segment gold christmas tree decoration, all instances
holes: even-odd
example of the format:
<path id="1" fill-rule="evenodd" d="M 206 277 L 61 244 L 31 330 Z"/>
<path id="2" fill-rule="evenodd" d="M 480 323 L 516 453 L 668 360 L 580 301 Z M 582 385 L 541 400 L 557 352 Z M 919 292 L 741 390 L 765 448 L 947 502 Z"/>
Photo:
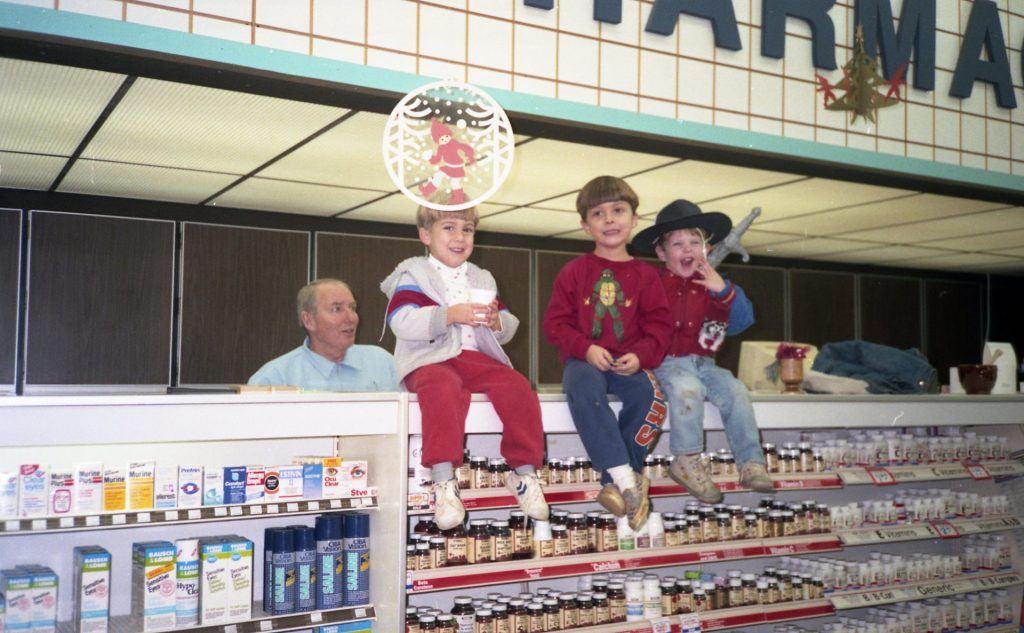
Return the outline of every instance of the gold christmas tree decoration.
<path id="1" fill-rule="evenodd" d="M 867 54 L 864 47 L 863 26 L 858 24 L 855 33 L 855 40 L 852 57 L 843 67 L 843 79 L 833 85 L 821 74 L 816 74 L 818 85 L 816 92 L 822 92 L 825 109 L 836 111 L 852 111 L 851 123 L 856 122 L 858 116 L 862 116 L 872 123 L 876 121 L 876 111 L 880 108 L 891 106 L 901 102 L 901 88 L 906 82 L 903 76 L 907 64 L 901 65 L 889 81 L 879 72 L 878 61 Z M 882 89 L 888 88 L 883 94 Z"/>

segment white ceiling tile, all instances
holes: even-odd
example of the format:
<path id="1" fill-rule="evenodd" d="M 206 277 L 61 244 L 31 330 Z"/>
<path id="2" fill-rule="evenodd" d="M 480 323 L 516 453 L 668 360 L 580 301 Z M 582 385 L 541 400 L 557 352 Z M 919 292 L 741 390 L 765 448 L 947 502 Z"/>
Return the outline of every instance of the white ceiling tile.
<path id="1" fill-rule="evenodd" d="M 955 250 L 991 252 L 1009 248 L 1024 246 L 1024 229 L 1016 229 L 997 232 L 974 236 L 962 236 L 944 240 L 930 241 L 925 244 L 929 246 L 947 248 Z"/>
<path id="2" fill-rule="evenodd" d="M 751 208 L 741 208 L 733 205 L 727 212 L 714 200 L 757 189 L 761 189 L 804 178 L 796 175 L 717 164 L 693 160 L 686 160 L 664 166 L 626 179 L 640 196 L 640 211 L 643 216 L 654 217 L 658 211 L 674 200 L 681 198 L 697 203 L 705 211 L 721 210 L 729 214 L 735 222 L 740 220 L 750 212 Z"/>
<path id="3" fill-rule="evenodd" d="M 57 191 L 68 193 L 77 193 L 178 202 L 193 204 L 200 202 L 237 179 L 234 175 L 178 169 L 87 160 L 79 160 L 69 171 Z"/>
<path id="4" fill-rule="evenodd" d="M 388 175 L 382 156 L 381 147 L 386 116 L 373 113 L 360 112 L 260 172 L 258 176 L 304 182 L 392 191 L 396 188 Z M 369 153 L 360 159 L 360 154 L 364 151 Z"/>
<path id="5" fill-rule="evenodd" d="M 938 257 L 915 258 L 910 260 L 900 261 L 898 265 L 916 268 L 922 268 L 942 270 L 958 270 L 966 266 L 979 266 L 1012 264 L 1016 258 L 1012 258 L 996 255 L 977 253 L 964 253 L 960 254 L 949 254 Z"/>
<path id="6" fill-rule="evenodd" d="M 851 263 L 870 264 L 883 262 L 888 263 L 894 263 L 916 257 L 941 257 L 953 254 L 947 251 L 909 246 L 884 246 L 882 247 L 870 247 L 855 251 L 851 250 L 833 255 L 825 254 L 818 255 L 815 259 L 830 261 Z"/>
<path id="7" fill-rule="evenodd" d="M 353 210 L 345 212 L 341 217 L 348 219 L 353 219 L 403 224 L 407 224 L 413 228 L 413 236 L 415 232 L 416 216 L 417 205 L 405 196 L 399 192 L 393 192 L 387 196 Z"/>
<path id="8" fill-rule="evenodd" d="M 998 249 L 994 250 L 999 254 L 1012 256 L 1016 257 L 1020 257 L 1024 258 L 1024 246 L 1017 246 L 1019 247 L 1004 249 Z"/>
<path id="9" fill-rule="evenodd" d="M 922 243 L 937 240 L 947 240 L 966 237 L 998 231 L 1006 231 L 1024 228 L 1024 209 L 1017 207 L 1005 209 L 967 214 L 873 230 L 847 233 L 844 237 L 869 240 L 905 243 Z"/>
<path id="10" fill-rule="evenodd" d="M 0 152 L 0 187 L 40 190 L 48 189 L 68 160 L 63 157 L 39 156 L 41 155 Z"/>
<path id="11" fill-rule="evenodd" d="M 357 189 L 261 178 L 249 178 L 213 200 L 210 204 L 218 206 L 288 212 L 309 215 L 329 216 L 380 197 L 387 192 L 364 189 Z"/>
<path id="12" fill-rule="evenodd" d="M 741 236 L 741 244 L 748 249 L 755 247 L 760 247 L 790 242 L 804 238 L 804 236 L 772 231 L 766 231 L 756 230 L 756 223 Z"/>
<path id="13" fill-rule="evenodd" d="M 525 205 L 572 193 L 574 201 L 576 192 L 592 178 L 604 174 L 622 176 L 672 161 L 666 157 L 544 139 L 538 139 L 516 147 L 516 153 L 511 173 L 506 181 L 493 197 L 493 201 L 505 204 Z"/>
<path id="14" fill-rule="evenodd" d="M 344 109 L 211 88 L 147 79 L 138 79 L 83 153 L 84 157 L 143 164 L 246 174 L 344 114 Z"/>
<path id="15" fill-rule="evenodd" d="M 860 250 L 870 245 L 859 242 L 821 238 L 805 238 L 761 248 L 766 255 L 777 257 L 802 258 L 813 258 L 822 255 L 831 255 L 853 250 Z"/>
<path id="16" fill-rule="evenodd" d="M 572 231 L 580 227 L 579 217 L 575 212 L 571 213 L 529 208 L 518 208 L 507 212 L 488 217 L 484 225 L 488 231 L 538 236 L 550 236 Z"/>
<path id="17" fill-rule="evenodd" d="M 996 203 L 928 194 L 904 192 L 893 199 L 770 222 L 766 225 L 774 230 L 798 232 L 821 236 L 842 234 L 917 221 L 928 221 L 959 214 L 974 212 L 1001 206 Z"/>
<path id="18" fill-rule="evenodd" d="M 0 130 L 0 150 L 71 156 L 124 80 L 122 75 L 35 62 L 0 58 Z"/>
<path id="19" fill-rule="evenodd" d="M 772 224 L 781 219 L 790 218 L 797 215 L 891 198 L 907 192 L 901 190 L 818 178 L 812 178 L 712 201 L 702 204 L 702 209 L 716 209 L 727 213 L 734 218 L 745 216 L 753 207 L 761 207 L 763 213 L 755 223 L 763 229 L 773 229 Z"/>

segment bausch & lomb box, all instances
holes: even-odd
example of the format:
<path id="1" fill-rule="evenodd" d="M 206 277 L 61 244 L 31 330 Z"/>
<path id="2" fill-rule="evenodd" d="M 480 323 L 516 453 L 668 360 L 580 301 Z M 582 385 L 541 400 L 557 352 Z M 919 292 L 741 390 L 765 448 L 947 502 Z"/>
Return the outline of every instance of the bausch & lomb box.
<path id="1" fill-rule="evenodd" d="M 5 619 L 6 631 L 23 632 L 31 632 L 32 624 L 32 598 L 31 575 L 23 569 L 0 570 L 0 593 L 5 597 L 6 605 Z"/>
<path id="2" fill-rule="evenodd" d="M 109 624 L 111 554 L 100 546 L 76 546 L 74 550 L 74 559 L 73 624 L 76 633 L 107 633 Z"/>
<path id="3" fill-rule="evenodd" d="M 52 569 L 39 565 L 18 565 L 17 569 L 22 569 L 31 575 L 31 627 L 32 633 L 55 633 L 57 628 L 58 584 L 58 577 Z"/>
<path id="4" fill-rule="evenodd" d="M 141 626 L 144 632 L 174 629 L 176 625 L 176 568 L 175 563 L 176 547 L 167 540 L 133 543 L 132 591 L 131 595 L 132 615 Z"/>

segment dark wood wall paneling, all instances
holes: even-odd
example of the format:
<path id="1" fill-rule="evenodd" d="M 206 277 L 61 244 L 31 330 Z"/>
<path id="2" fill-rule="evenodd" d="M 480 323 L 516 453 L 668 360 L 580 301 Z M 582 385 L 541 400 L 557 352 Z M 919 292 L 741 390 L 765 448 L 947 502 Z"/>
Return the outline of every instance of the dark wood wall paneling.
<path id="1" fill-rule="evenodd" d="M 424 255 L 425 247 L 415 236 L 415 232 L 410 230 L 411 239 L 404 239 L 328 233 L 316 233 L 316 274 L 317 278 L 332 277 L 345 281 L 351 288 L 359 306 L 360 325 L 357 334 L 357 343 L 377 345 L 393 352 L 395 340 L 389 328 L 384 327 L 387 299 L 380 289 L 380 284 L 395 268 L 398 263 L 409 257 Z M 381 341 L 382 330 L 386 336 Z"/>
<path id="2" fill-rule="evenodd" d="M 179 384 L 222 384 L 245 383 L 252 374 L 267 361 L 301 344 L 303 334 L 297 320 L 295 304 L 297 290 L 308 282 L 310 233 L 185 223 L 183 232 L 181 326 Z"/>
<path id="3" fill-rule="evenodd" d="M 980 363 L 984 341 L 984 326 L 982 318 L 982 286 L 976 283 L 927 280 L 925 284 L 926 318 L 926 342 L 930 364 L 938 370 L 940 382 L 947 383 L 949 379 L 948 368 L 961 363 Z"/>
<path id="4" fill-rule="evenodd" d="M 559 271 L 570 261 L 579 255 L 573 254 L 546 252 L 537 252 L 535 256 L 536 266 L 538 319 L 536 337 L 538 348 L 538 383 L 562 384 L 562 364 L 559 358 L 558 350 L 545 339 L 542 331 L 544 312 L 551 298 L 554 281 Z"/>
<path id="5" fill-rule="evenodd" d="M 0 385 L 13 385 L 15 381 L 15 362 L 17 349 L 20 269 L 21 215 L 20 210 L 0 209 Z"/>
<path id="6" fill-rule="evenodd" d="M 721 273 L 743 289 L 753 305 L 755 322 L 749 329 L 738 335 L 727 337 L 716 357 L 716 364 L 736 373 L 739 363 L 739 356 L 742 341 L 779 341 L 785 339 L 785 321 L 786 317 L 785 294 L 785 271 L 781 269 L 731 265 L 723 264 L 720 268 Z"/>
<path id="7" fill-rule="evenodd" d="M 495 279 L 502 300 L 520 321 L 516 335 L 504 348 L 515 368 L 529 378 L 530 374 L 530 350 L 533 339 L 533 325 L 530 310 L 531 287 L 530 270 L 531 253 L 527 250 L 475 246 L 471 261 L 489 271 Z"/>
<path id="8" fill-rule="evenodd" d="M 859 279 L 861 334 L 861 340 L 886 345 L 900 349 L 921 348 L 922 340 L 920 279 L 863 275 Z"/>
<path id="9" fill-rule="evenodd" d="M 30 263 L 28 289 L 27 385 L 68 384 L 168 384 L 170 379 L 174 229 L 172 222 L 32 211 L 30 215 Z"/>
<path id="10" fill-rule="evenodd" d="M 826 343 L 855 339 L 855 276 L 850 273 L 791 270 L 789 274 L 790 290 L 790 316 L 792 340 L 814 345 L 819 348 Z"/>

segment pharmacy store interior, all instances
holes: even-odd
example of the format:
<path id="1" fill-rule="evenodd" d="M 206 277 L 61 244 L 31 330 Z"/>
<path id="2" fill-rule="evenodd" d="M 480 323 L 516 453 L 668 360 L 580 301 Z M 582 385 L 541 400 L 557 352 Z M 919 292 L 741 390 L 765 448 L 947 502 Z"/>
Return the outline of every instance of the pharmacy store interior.
<path id="1" fill-rule="evenodd" d="M 264 0 L 0 0 L 0 545 L 0 631 L 85 633 L 337 631 L 488 633 L 575 630 L 595 632 L 914 633 L 1019 631 L 1024 600 L 1024 376 L 1024 148 L 1023 7 L 1016 2 L 736 0 L 714 3 L 655 0 L 312 0 L 306 4 Z M 702 227 L 711 250 L 678 261 L 729 298 L 740 288 L 754 318 L 737 334 L 711 316 L 693 343 L 737 379 L 755 430 L 744 434 L 713 388 L 697 402 L 699 447 L 684 446 L 667 373 L 634 437 L 644 451 L 626 476 L 580 428 L 562 382 L 569 350 L 548 318 L 565 301 L 563 272 L 588 253 L 624 255 L 656 273 L 640 288 L 625 273 L 597 270 L 579 296 L 587 338 L 614 342 L 643 295 L 676 272 L 646 237 Z M 463 436 L 444 435 L 461 522 L 439 515 L 438 471 L 421 463 L 438 448 L 428 401 L 408 378 L 410 312 L 484 290 L 469 345 L 497 345 L 537 402 L 515 401 L 513 425 L 540 418 L 530 448 L 540 457 L 532 473 L 506 452 L 501 392 L 471 395 Z M 254 383 L 266 364 L 317 338 L 317 321 L 304 322 L 300 288 L 318 278 L 342 279 L 352 302 L 344 344 L 394 353 L 401 383 L 377 374 L 357 389 Z M 475 208 L 467 286 L 445 277 L 446 297 L 408 286 L 426 252 L 452 270 L 429 227 L 417 227 L 418 207 L 448 223 Z M 622 239 L 595 230 L 576 206 L 599 178 L 634 210 Z M 524 500 L 522 482 L 537 482 L 548 507 L 545 521 Z M 692 349 L 665 335 L 656 354 L 687 358 Z M 747 471 L 751 455 L 764 460 L 764 481 Z M 664 320 L 681 331 L 689 315 Z"/>

